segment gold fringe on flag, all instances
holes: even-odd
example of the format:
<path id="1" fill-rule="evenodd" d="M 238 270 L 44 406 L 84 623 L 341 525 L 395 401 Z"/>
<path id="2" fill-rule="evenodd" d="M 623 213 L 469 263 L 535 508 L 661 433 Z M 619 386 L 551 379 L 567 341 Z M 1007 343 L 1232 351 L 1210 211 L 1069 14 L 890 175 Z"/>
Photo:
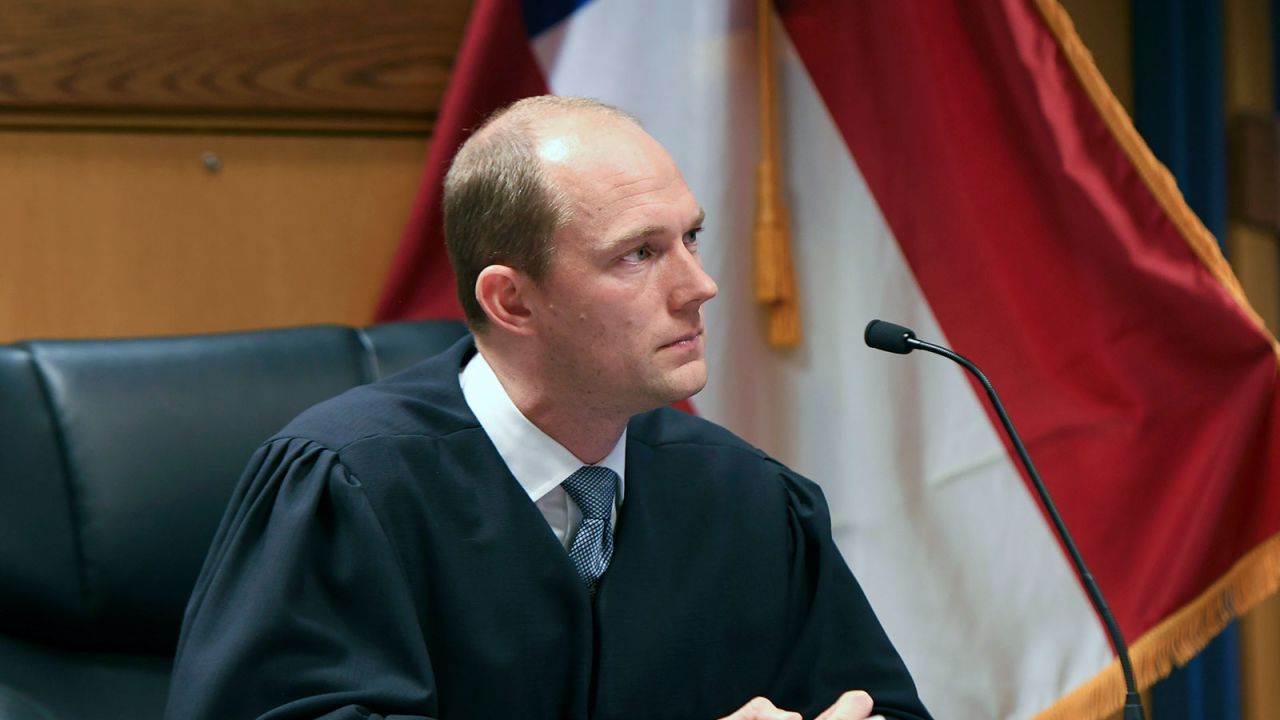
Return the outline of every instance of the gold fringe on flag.
<path id="1" fill-rule="evenodd" d="M 768 324 L 768 342 L 774 348 L 789 348 L 799 345 L 801 334 L 789 229 L 789 213 L 782 196 L 779 150 L 776 121 L 775 72 L 772 59 L 771 26 L 771 0 L 758 0 L 758 82 L 761 147 L 761 157 L 757 170 L 757 183 L 755 239 L 756 300 L 766 308 Z"/>
<path id="2" fill-rule="evenodd" d="M 1226 574 L 1197 597 L 1132 643 L 1130 649 L 1136 681 L 1140 688 L 1146 688 L 1170 673 L 1174 666 L 1186 664 L 1235 618 L 1280 589 L 1280 535 L 1269 539 L 1240 559 Z M 1125 693 L 1124 683 L 1118 661 L 1113 661 L 1110 665 L 1082 684 L 1037 716 L 1036 720 L 1084 720 L 1102 718 L 1121 709 Z"/>
<path id="3" fill-rule="evenodd" d="M 1134 127 L 1128 115 L 1098 71 L 1065 10 L 1057 0 L 1033 0 L 1093 104 L 1147 187 L 1200 261 L 1264 334 L 1268 333 L 1264 322 L 1249 302 L 1213 236 L 1186 203 L 1169 171 L 1159 162 Z M 1138 685 L 1144 689 L 1168 674 L 1175 665 L 1185 664 L 1231 621 L 1280 589 L 1280 534 L 1265 541 L 1237 561 L 1231 569 L 1197 597 L 1131 643 L 1130 652 Z M 1037 720 L 1074 720 L 1102 718 L 1121 709 L 1125 690 L 1118 660 L 1114 662 L 1037 716 Z M 1280 364 L 1280 342 L 1271 336 L 1272 345 Z"/>
<path id="4" fill-rule="evenodd" d="M 1094 63 L 1091 55 L 1078 35 L 1068 14 L 1057 0 L 1033 0 L 1079 80 L 1114 137 L 1170 220 L 1178 229 L 1190 248 L 1264 334 L 1268 332 L 1263 320 L 1247 300 L 1239 282 L 1213 236 L 1187 204 L 1168 169 L 1156 158 L 1135 128 L 1127 112 L 1114 95 Z M 1273 346 L 1280 361 L 1280 342 L 1272 338 Z"/>

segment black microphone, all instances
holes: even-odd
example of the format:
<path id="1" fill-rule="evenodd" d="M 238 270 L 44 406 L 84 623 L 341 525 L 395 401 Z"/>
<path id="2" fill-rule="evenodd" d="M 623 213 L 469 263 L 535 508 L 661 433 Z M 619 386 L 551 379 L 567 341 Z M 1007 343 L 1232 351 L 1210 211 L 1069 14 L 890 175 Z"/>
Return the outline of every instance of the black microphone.
<path id="1" fill-rule="evenodd" d="M 1068 552 L 1096 611 L 1103 619 L 1110 640 L 1120 662 L 1126 686 L 1123 720 L 1143 720 L 1143 710 L 1137 689 L 1128 650 L 1116 621 L 1061 518 L 993 386 L 979 368 L 967 359 L 947 348 L 917 339 L 915 332 L 903 326 L 876 319 L 867 324 L 863 338 L 869 347 L 897 354 L 907 354 L 917 349 L 943 356 L 961 365 L 980 381 L 1034 486 L 1041 502 Z"/>

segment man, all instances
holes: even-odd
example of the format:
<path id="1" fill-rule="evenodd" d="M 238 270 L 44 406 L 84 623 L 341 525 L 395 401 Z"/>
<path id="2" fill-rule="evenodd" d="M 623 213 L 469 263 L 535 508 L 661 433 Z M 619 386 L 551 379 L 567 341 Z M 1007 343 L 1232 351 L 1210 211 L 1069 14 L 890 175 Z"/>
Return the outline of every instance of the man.
<path id="1" fill-rule="evenodd" d="M 855 720 L 870 717 L 927 718 L 911 680 L 832 542 L 826 505 L 818 488 L 717 426 L 665 407 L 700 390 L 706 381 L 700 306 L 717 293 L 697 254 L 703 214 L 668 154 L 625 113 L 589 100 L 547 97 L 524 100 L 494 117 L 460 149 L 445 183 L 446 239 L 473 338 L 395 377 L 350 391 L 303 414 L 257 451 L 224 519 L 187 611 L 168 708 L 170 718 L 691 718 Z"/>

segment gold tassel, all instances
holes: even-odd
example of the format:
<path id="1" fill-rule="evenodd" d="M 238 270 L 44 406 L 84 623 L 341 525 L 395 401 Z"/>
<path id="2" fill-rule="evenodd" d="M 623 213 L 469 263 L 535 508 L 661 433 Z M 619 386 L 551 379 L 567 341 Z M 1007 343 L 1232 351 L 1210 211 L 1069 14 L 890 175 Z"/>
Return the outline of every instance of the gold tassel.
<path id="1" fill-rule="evenodd" d="M 757 186 L 755 236 L 756 300 L 766 308 L 769 345 L 776 348 L 789 348 L 799 345 L 801 333 L 789 231 L 789 215 L 782 194 L 776 121 L 775 82 L 770 33 L 771 21 L 771 0 L 758 0 L 759 109 L 761 140 L 761 159 L 757 169 Z"/>

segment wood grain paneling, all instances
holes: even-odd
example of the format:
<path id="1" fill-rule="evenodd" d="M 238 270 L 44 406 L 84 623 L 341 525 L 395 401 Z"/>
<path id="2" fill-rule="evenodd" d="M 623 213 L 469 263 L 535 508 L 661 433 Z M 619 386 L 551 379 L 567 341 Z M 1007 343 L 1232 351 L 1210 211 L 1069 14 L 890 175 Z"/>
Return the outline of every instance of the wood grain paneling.
<path id="1" fill-rule="evenodd" d="M 243 128 L 248 117 L 271 127 L 287 126 L 290 118 L 302 118 L 312 125 L 323 119 L 339 129 L 353 122 L 364 129 L 426 132 L 442 95 L 471 2 L 467 0 L 180 0 L 13 0 L 0 9 L 0 125 L 39 126 L 41 115 L 53 116 L 51 124 L 94 126 L 128 125 L 129 117 L 166 117 L 170 125 L 217 127 L 222 117 Z"/>
<path id="2" fill-rule="evenodd" d="M 1229 172 L 1228 193 L 1230 201 L 1230 219 L 1276 233 L 1280 228 L 1280 122 L 1272 111 L 1240 111 L 1231 118 L 1228 135 L 1228 168 Z"/>
<path id="3" fill-rule="evenodd" d="M 420 179 L 425 139 L 49 133 L 0 133 L 0 342 L 35 337 L 94 337 L 203 332 L 323 322 L 368 323 Z M 216 154 L 218 170 L 206 168 L 205 153 Z"/>

